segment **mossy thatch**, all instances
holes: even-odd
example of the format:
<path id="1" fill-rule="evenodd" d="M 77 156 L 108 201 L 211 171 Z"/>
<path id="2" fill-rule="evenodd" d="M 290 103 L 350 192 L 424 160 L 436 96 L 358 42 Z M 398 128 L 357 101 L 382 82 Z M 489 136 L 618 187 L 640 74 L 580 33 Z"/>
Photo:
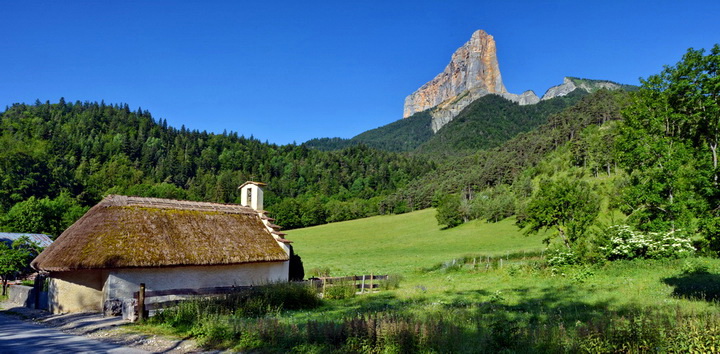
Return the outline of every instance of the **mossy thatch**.
<path id="1" fill-rule="evenodd" d="M 35 269 L 49 271 L 63 271 L 77 269 L 93 269 L 233 264 L 269 261 L 288 261 L 288 256 L 275 240 L 261 219 L 261 214 L 251 208 L 238 205 L 196 202 L 111 195 L 92 208 L 80 219 L 64 232 L 31 263 Z"/>

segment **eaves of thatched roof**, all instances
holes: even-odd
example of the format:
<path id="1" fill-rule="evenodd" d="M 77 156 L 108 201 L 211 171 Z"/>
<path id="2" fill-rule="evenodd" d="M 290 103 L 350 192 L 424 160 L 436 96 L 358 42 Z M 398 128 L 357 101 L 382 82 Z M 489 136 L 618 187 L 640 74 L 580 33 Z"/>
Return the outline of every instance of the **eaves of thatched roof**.
<path id="1" fill-rule="evenodd" d="M 264 224 L 259 213 L 251 208 L 238 205 L 170 200 L 166 199 L 131 197 L 112 195 L 102 200 L 62 234 L 31 263 L 35 269 L 49 271 L 62 271 L 78 269 L 95 269 L 205 265 L 216 265 L 288 260 L 288 256 Z"/>

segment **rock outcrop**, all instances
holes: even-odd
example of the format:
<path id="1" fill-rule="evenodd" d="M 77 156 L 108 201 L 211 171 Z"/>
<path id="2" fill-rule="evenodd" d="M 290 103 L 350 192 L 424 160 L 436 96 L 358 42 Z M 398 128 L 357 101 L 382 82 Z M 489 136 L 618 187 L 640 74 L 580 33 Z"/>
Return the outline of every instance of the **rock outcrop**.
<path id="1" fill-rule="evenodd" d="M 502 95 L 504 97 L 509 100 L 516 102 L 521 105 L 531 105 L 540 102 L 540 97 L 537 96 L 534 91 L 528 90 L 519 95 L 509 93 Z"/>
<path id="2" fill-rule="evenodd" d="M 556 97 L 564 96 L 577 89 L 580 89 L 589 92 L 593 92 L 599 89 L 607 89 L 611 90 L 622 89 L 622 85 L 610 81 L 582 79 L 571 77 L 565 77 L 562 84 L 549 88 L 540 100 L 547 100 Z"/>

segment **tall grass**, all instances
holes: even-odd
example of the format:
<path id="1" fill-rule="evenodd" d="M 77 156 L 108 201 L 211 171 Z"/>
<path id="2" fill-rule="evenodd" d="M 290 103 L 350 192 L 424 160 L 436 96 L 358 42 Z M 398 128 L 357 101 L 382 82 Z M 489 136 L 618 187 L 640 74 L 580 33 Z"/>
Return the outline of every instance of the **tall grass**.
<path id="1" fill-rule="evenodd" d="M 516 311 L 501 305 L 488 303 L 459 309 L 446 309 L 421 315 L 404 313 L 399 311 L 359 314 L 338 320 L 309 321 L 298 324 L 288 322 L 276 317 L 246 318 L 215 315 L 204 317 L 190 333 L 197 336 L 206 346 L 244 351 L 277 352 L 398 353 L 423 352 L 439 352 L 468 353 L 505 351 L 516 352 L 640 352 L 656 351 L 667 352 L 713 351 L 720 335 L 720 315 L 716 313 L 697 314 L 685 312 L 679 307 L 661 310 L 628 310 L 606 313 L 596 318 L 581 320 L 572 314 L 552 313 L 542 316 Z"/>
<path id="2" fill-rule="evenodd" d="M 313 287 L 300 283 L 278 283 L 248 289 L 244 289 L 228 294 L 212 297 L 200 298 L 179 303 L 175 306 L 160 312 L 155 316 L 151 318 L 151 323 L 163 323 L 184 331 L 188 331 L 197 334 L 198 326 L 203 329 L 209 320 L 210 323 L 220 317 L 255 318 L 278 314 L 282 310 L 291 310 L 312 309 L 318 307 L 322 303 Z"/>
<path id="3" fill-rule="evenodd" d="M 487 290 L 475 297 L 463 291 L 426 298 L 400 299 L 391 291 L 339 300 L 319 300 L 313 288 L 294 284 L 273 285 L 216 298 L 187 302 L 159 314 L 150 322 L 168 326 L 185 335 L 193 336 L 207 347 L 255 352 L 309 352 L 366 353 L 443 352 L 471 353 L 484 352 L 664 352 L 717 351 L 716 343 L 720 335 L 720 313 L 716 309 L 720 290 L 716 262 L 700 259 L 665 261 L 642 260 L 612 263 L 603 268 L 568 267 L 563 270 L 568 276 L 553 275 L 550 269 L 533 270 L 527 265 L 513 276 L 512 266 L 481 271 L 464 268 L 453 274 L 515 280 L 521 285 L 531 278 L 541 282 L 556 282 L 538 292 L 522 287 L 512 290 Z M 606 284 L 602 274 L 586 276 L 583 281 L 573 274 L 600 272 L 610 274 L 608 281 L 620 274 L 641 277 L 652 268 L 669 274 L 660 280 L 672 288 L 673 302 L 656 301 L 643 303 L 614 301 L 607 297 L 589 298 L 587 292 L 614 290 L 618 296 L 625 296 L 623 292 Z M 708 306 L 686 306 L 692 302 L 702 302 Z M 432 271 L 428 274 L 448 275 L 444 272 Z M 505 260 L 519 259 L 506 254 Z M 470 263 L 464 258 L 455 262 Z M 653 291 L 641 283 L 648 293 Z"/>

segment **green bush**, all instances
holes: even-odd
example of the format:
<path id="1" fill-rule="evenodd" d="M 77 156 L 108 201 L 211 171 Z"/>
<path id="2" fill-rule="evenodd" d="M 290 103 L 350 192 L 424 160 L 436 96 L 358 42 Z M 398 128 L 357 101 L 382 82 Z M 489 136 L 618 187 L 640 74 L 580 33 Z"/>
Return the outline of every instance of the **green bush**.
<path id="1" fill-rule="evenodd" d="M 452 228 L 463 223 L 463 218 L 460 211 L 461 205 L 461 200 L 459 195 L 452 194 L 444 197 L 438 201 L 438 204 L 436 218 L 439 225 L 444 226 L 444 228 Z"/>
<path id="2" fill-rule="evenodd" d="M 352 283 L 346 282 L 342 282 L 326 286 L 323 297 L 326 299 L 341 299 L 350 298 L 355 296 L 357 291 L 355 287 Z"/>
<path id="3" fill-rule="evenodd" d="M 562 247 L 557 248 L 549 251 L 547 255 L 547 261 L 549 265 L 554 267 L 561 266 L 571 265 L 576 264 L 579 262 L 575 254 L 572 250 Z"/>
<path id="4" fill-rule="evenodd" d="M 682 274 L 709 274 L 709 268 L 708 264 L 704 261 L 697 259 L 688 259 L 684 261 L 681 270 Z"/>
<path id="5" fill-rule="evenodd" d="M 326 277 L 330 276 L 331 272 L 329 267 L 317 267 L 309 270 L 309 273 L 310 277 Z"/>
<path id="6" fill-rule="evenodd" d="M 388 279 L 380 283 L 380 287 L 385 290 L 398 289 L 400 286 L 401 281 L 405 278 L 401 275 L 397 274 L 390 274 L 392 275 L 388 275 Z"/>

